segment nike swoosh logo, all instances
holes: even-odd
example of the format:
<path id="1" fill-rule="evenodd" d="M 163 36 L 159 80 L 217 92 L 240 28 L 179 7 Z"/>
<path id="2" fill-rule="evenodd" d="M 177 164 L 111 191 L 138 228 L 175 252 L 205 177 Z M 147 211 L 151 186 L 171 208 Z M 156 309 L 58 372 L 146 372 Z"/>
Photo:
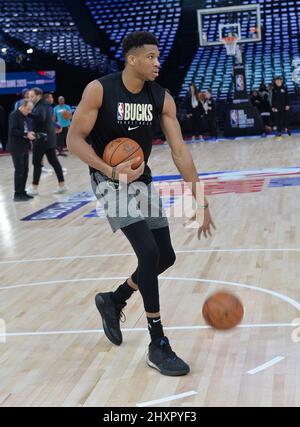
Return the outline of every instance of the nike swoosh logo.
<path id="1" fill-rule="evenodd" d="M 128 130 L 129 131 L 134 130 L 140 127 L 138 126 L 136 127 L 132 127 L 134 128 L 129 127 Z"/>
<path id="2" fill-rule="evenodd" d="M 160 322 L 160 318 L 159 320 L 153 320 L 153 323 L 156 323 Z"/>

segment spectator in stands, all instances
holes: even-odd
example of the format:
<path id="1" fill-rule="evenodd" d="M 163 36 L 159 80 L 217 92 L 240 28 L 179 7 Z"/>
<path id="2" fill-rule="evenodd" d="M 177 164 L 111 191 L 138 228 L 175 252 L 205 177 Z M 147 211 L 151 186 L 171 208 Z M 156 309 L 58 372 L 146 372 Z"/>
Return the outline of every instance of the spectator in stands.
<path id="1" fill-rule="evenodd" d="M 32 184 L 28 191 L 30 195 L 38 195 L 38 187 L 41 174 L 41 162 L 44 155 L 46 155 L 49 163 L 54 168 L 58 181 L 58 188 L 55 192 L 55 194 L 62 194 L 68 191 L 67 187 L 66 187 L 62 168 L 56 156 L 56 137 L 49 104 L 43 98 L 43 92 L 40 88 L 35 88 L 30 91 L 30 98 L 34 104 L 34 109 L 32 114 L 33 122 L 33 128 L 36 134 L 36 138 L 33 144 L 33 164 L 34 168 Z"/>
<path id="2" fill-rule="evenodd" d="M 20 104 L 23 99 L 27 99 L 28 101 L 29 97 L 29 89 L 23 89 L 22 92 L 22 98 L 16 102 L 14 107 L 14 111 L 17 111 L 20 105 Z"/>
<path id="3" fill-rule="evenodd" d="M 5 111 L 3 107 L 3 106 L 0 105 L 0 140 L 2 147 L 2 149 L 5 153 L 6 150 L 7 136 L 6 124 L 5 115 Z"/>
<path id="4" fill-rule="evenodd" d="M 204 111 L 205 109 L 205 118 L 210 135 L 212 138 L 217 139 L 217 120 L 216 103 L 213 97 L 212 98 L 212 93 L 211 89 L 208 89 L 205 94 Z"/>
<path id="5" fill-rule="evenodd" d="M 9 117 L 9 139 L 8 148 L 12 155 L 12 158 L 15 170 L 14 179 L 14 187 L 15 191 L 14 196 L 14 201 L 22 202 L 23 201 L 28 201 L 34 197 L 26 193 L 25 188 L 28 175 L 29 150 L 31 141 L 35 140 L 35 134 L 28 129 L 28 123 L 26 118 L 32 111 L 33 107 L 33 103 L 28 100 L 22 100 L 17 111 L 12 112 Z"/>
<path id="6" fill-rule="evenodd" d="M 275 124 L 277 128 L 277 136 L 280 137 L 282 136 L 282 132 L 283 126 L 290 137 L 291 133 L 288 127 L 288 113 L 290 109 L 288 92 L 287 88 L 284 84 L 283 79 L 280 75 L 274 79 L 274 86 L 272 92 L 272 110 L 274 114 L 274 118 Z"/>
<path id="7" fill-rule="evenodd" d="M 270 95 L 269 91 L 267 87 L 264 83 L 261 83 L 259 90 L 260 100 L 260 113 L 263 121 L 264 129 L 264 136 L 268 133 L 270 133 L 272 129 L 271 126 L 271 108 Z"/>
<path id="8" fill-rule="evenodd" d="M 187 113 L 187 117 L 191 119 L 192 137 L 193 138 L 197 137 L 197 136 L 201 135 L 201 120 L 200 107 L 198 97 L 198 91 L 196 86 L 193 82 L 190 87 L 190 89 L 187 95 L 186 103 Z"/>
<path id="9" fill-rule="evenodd" d="M 68 156 L 63 151 L 66 146 L 66 140 L 72 117 L 72 110 L 70 106 L 65 103 L 65 98 L 61 96 L 58 99 L 58 105 L 54 109 L 53 116 L 54 120 L 61 130 L 61 131 L 57 133 L 57 141 L 58 155 L 63 156 Z"/>

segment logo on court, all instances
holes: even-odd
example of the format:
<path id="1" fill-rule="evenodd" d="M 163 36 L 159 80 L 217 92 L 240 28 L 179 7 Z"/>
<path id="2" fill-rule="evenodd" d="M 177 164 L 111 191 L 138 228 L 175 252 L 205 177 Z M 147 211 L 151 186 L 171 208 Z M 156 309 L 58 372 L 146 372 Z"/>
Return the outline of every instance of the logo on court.
<path id="1" fill-rule="evenodd" d="M 4 319 L 0 319 L 0 343 L 5 343 L 6 341 L 6 321 L 5 323 Z"/>

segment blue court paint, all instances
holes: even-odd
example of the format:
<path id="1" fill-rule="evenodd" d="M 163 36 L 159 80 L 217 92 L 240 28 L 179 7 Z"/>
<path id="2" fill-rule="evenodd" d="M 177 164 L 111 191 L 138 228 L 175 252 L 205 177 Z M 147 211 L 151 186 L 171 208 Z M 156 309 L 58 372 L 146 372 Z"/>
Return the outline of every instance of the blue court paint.
<path id="1" fill-rule="evenodd" d="M 296 186 L 300 186 L 300 177 L 285 177 L 283 178 L 272 178 L 269 183 L 269 187 L 272 188 L 285 187 Z"/>
<path id="2" fill-rule="evenodd" d="M 83 201 L 79 202 L 75 201 L 76 202 L 57 202 L 50 205 L 20 220 L 24 221 L 47 220 L 55 219 L 59 219 L 63 218 L 84 206 L 90 202 L 88 201 Z"/>
<path id="3" fill-rule="evenodd" d="M 56 202 L 22 219 L 24 221 L 43 220 L 60 219 L 65 217 L 70 214 L 79 209 L 83 206 L 97 199 L 92 191 L 81 191 L 69 195 L 65 195 L 60 202 Z"/>
<path id="4" fill-rule="evenodd" d="M 84 218 L 106 218 L 106 216 L 103 208 L 101 207 L 102 208 L 95 209 L 88 213 L 89 214 L 84 215 Z"/>

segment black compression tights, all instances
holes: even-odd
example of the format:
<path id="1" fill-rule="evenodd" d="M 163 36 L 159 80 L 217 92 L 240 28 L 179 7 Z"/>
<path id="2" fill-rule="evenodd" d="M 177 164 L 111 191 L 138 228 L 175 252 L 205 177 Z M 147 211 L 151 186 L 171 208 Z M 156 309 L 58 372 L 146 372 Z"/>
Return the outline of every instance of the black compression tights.
<path id="1" fill-rule="evenodd" d="M 169 227 L 151 230 L 149 228 L 146 221 L 141 221 L 123 228 L 122 231 L 131 244 L 138 259 L 138 266 L 132 277 L 133 282 L 138 285 L 141 294 L 143 299 L 145 311 L 148 313 L 159 313 L 159 307 L 158 275 L 174 264 L 176 257 L 170 239 Z"/>

